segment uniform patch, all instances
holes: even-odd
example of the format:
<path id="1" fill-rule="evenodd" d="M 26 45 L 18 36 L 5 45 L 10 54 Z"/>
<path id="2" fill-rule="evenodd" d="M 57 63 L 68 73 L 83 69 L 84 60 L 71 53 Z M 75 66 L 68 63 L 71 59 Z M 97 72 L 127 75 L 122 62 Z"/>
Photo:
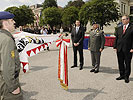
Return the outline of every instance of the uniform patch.
<path id="1" fill-rule="evenodd" d="M 95 31 L 98 33 L 99 31 L 100 30 Z"/>
<path id="2" fill-rule="evenodd" d="M 11 57 L 14 58 L 15 56 L 15 52 L 13 51 L 11 51 Z"/>

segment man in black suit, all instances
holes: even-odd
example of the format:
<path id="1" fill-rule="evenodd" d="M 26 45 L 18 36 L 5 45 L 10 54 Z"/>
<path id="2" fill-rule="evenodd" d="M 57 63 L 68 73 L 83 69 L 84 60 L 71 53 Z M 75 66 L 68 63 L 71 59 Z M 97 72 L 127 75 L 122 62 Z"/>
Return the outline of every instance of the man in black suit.
<path id="1" fill-rule="evenodd" d="M 70 67 L 72 68 L 77 67 L 77 51 L 79 51 L 80 61 L 80 66 L 79 70 L 82 70 L 83 68 L 84 61 L 83 54 L 83 45 L 84 35 L 84 31 L 83 27 L 80 26 L 80 21 L 78 20 L 76 20 L 75 24 L 77 25 L 72 29 L 71 36 L 73 48 L 74 54 L 74 65 Z"/>
<path id="2" fill-rule="evenodd" d="M 125 83 L 129 83 L 129 78 L 131 71 L 131 62 L 133 50 L 133 24 L 132 26 L 129 22 L 129 16 L 125 15 L 122 17 L 122 21 L 123 25 L 119 27 L 116 31 L 116 39 L 114 45 L 114 49 L 115 49 L 117 53 L 118 63 L 119 67 L 120 77 L 116 78 L 116 80 L 120 80 L 125 79 Z"/>

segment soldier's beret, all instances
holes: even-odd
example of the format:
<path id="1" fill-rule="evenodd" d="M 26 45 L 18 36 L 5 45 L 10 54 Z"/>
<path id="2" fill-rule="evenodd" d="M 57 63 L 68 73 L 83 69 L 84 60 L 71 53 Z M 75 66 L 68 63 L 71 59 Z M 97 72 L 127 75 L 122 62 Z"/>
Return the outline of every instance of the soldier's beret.
<path id="1" fill-rule="evenodd" d="M 6 11 L 0 11 L 0 20 L 6 19 L 10 19 L 14 18 L 14 14 L 11 13 Z"/>

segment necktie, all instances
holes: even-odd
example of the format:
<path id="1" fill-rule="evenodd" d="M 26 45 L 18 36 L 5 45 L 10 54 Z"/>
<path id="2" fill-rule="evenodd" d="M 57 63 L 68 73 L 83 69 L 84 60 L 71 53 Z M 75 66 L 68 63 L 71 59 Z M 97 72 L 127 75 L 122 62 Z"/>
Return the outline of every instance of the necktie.
<path id="1" fill-rule="evenodd" d="M 126 25 L 125 25 L 123 30 L 123 34 L 125 34 L 126 29 Z"/>

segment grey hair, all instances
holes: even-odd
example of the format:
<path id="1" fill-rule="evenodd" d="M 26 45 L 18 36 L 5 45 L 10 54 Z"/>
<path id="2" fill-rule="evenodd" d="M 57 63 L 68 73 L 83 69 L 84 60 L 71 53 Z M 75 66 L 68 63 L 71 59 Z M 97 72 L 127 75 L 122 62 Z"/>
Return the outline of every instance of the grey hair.
<path id="1" fill-rule="evenodd" d="M 125 19 L 129 19 L 129 15 L 123 15 L 122 17 L 126 16 L 125 17 L 127 18 Z"/>

